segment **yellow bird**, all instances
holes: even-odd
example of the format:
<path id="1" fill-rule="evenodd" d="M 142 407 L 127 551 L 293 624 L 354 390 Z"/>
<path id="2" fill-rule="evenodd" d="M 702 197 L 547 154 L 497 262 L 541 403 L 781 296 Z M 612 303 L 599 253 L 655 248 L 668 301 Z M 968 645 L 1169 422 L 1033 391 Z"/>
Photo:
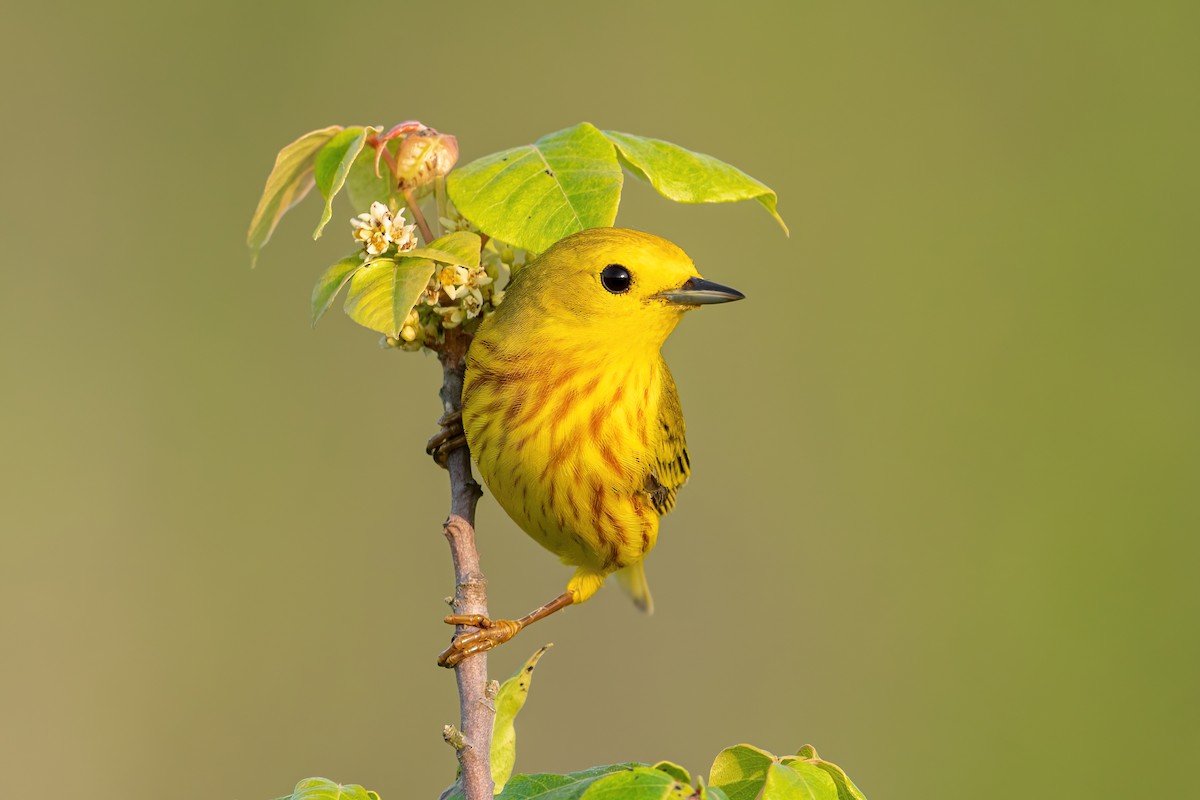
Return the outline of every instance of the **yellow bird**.
<path id="1" fill-rule="evenodd" d="M 469 350 L 462 400 L 462 422 L 470 451 L 488 488 L 510 517 L 536 541 L 576 570 L 563 594 L 520 620 L 494 620 L 475 615 L 450 615 L 445 622 L 481 628 L 459 636 L 438 660 L 445 667 L 510 639 L 523 627 L 567 606 L 587 601 L 614 572 L 641 610 L 653 608 L 642 562 L 657 541 L 660 517 L 670 511 L 690 471 L 684 421 L 676 386 L 659 351 L 686 311 L 702 305 L 743 299 L 741 292 L 700 278 L 690 258 L 675 244 L 653 235 L 626 229 L 596 227 L 564 238 L 514 275 L 502 304 L 479 328 Z"/>

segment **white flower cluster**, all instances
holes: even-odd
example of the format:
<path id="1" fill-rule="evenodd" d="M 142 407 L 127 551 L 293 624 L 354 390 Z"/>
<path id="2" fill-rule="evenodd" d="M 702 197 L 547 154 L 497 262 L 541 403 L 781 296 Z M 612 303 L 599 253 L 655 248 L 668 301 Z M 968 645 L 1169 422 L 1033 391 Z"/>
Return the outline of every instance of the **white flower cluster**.
<path id="1" fill-rule="evenodd" d="M 381 256 L 393 248 L 398 252 L 410 250 L 417 246 L 417 238 L 415 232 L 415 225 L 404 225 L 403 208 L 394 216 L 387 206 L 379 202 L 373 202 L 369 213 L 364 213 L 351 220 L 354 239 L 364 245 L 363 260 Z"/>
<path id="2" fill-rule="evenodd" d="M 456 265 L 438 264 L 425 289 L 403 323 L 398 337 L 385 337 L 385 346 L 413 351 L 425 348 L 436 349 L 445 339 L 445 331 L 460 328 L 473 333 L 485 317 L 501 304 L 511 272 L 523 265 L 528 255 L 492 238 L 483 250 L 481 266 L 470 268 Z M 403 210 L 393 215 L 382 203 L 374 203 L 369 214 L 361 214 L 353 220 L 354 238 L 364 245 L 364 260 L 386 255 L 394 248 L 399 254 L 414 249 L 417 243 L 413 225 L 404 226 Z M 475 229 L 469 222 L 452 210 L 441 221 L 444 228 L 454 231 Z"/>
<path id="3" fill-rule="evenodd" d="M 471 333 L 503 300 L 510 268 L 488 249 L 482 266 L 471 268 L 453 265 L 439 264 L 413 310 L 407 316 L 397 339 L 386 340 L 387 345 L 407 350 L 418 350 L 424 347 L 434 349 L 444 341 L 446 329 L 462 328 Z"/>
<path id="4" fill-rule="evenodd" d="M 404 322 L 398 341 L 388 343 L 409 350 L 416 350 L 423 346 L 432 348 L 443 341 L 445 330 L 461 327 L 471 331 L 503 300 L 504 292 L 496 283 L 497 274 L 492 274 L 484 267 L 469 268 L 451 265 L 439 265 L 417 303 Z"/>
<path id="5" fill-rule="evenodd" d="M 448 329 L 456 327 L 483 314 L 486 305 L 497 306 L 503 300 L 503 291 L 494 286 L 494 280 L 483 267 L 467 268 L 460 266 L 442 266 L 432 276 L 421 301 L 441 317 L 442 328 Z"/>

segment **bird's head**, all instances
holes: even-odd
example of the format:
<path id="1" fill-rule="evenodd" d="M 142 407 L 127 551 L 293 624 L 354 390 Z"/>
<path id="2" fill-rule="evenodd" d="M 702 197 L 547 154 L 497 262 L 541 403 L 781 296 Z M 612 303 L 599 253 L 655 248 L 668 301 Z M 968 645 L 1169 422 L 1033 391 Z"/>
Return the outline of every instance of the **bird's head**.
<path id="1" fill-rule="evenodd" d="M 560 322 L 575 329 L 576 333 L 587 337 L 608 337 L 614 347 L 645 345 L 659 348 L 687 310 L 703 305 L 743 299 L 744 295 L 734 289 L 701 279 L 691 259 L 678 246 L 662 238 L 634 230 L 615 228 L 593 228 L 576 233 L 557 242 L 517 274 L 500 310 L 502 315 L 539 316 L 552 324 Z"/>

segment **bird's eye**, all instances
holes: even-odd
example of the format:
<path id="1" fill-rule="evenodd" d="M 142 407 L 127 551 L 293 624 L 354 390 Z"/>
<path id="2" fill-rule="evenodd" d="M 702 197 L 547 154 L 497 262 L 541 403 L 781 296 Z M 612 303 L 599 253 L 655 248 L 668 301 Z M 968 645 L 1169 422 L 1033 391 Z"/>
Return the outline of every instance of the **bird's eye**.
<path id="1" fill-rule="evenodd" d="M 627 268 L 618 264 L 610 264 L 603 269 L 600 276 L 602 284 L 607 291 L 616 294 L 620 294 L 628 290 L 632 282 L 632 278 L 631 274 Z"/>

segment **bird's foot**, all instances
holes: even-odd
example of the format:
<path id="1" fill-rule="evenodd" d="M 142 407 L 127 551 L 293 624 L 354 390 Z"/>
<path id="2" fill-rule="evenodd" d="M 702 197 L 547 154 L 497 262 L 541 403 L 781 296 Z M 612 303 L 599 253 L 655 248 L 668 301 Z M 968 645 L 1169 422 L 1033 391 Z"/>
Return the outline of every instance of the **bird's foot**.
<path id="1" fill-rule="evenodd" d="M 444 620 L 447 624 L 477 627 L 477 631 L 457 635 L 449 647 L 439 655 L 437 663 L 442 667 L 453 668 L 467 657 L 489 650 L 513 638 L 527 624 L 520 620 L 495 620 L 483 615 L 473 614 L 471 615 L 448 615 Z"/>
<path id="2" fill-rule="evenodd" d="M 442 430 L 428 441 L 426 448 L 427 454 L 433 457 L 436 463 L 445 468 L 450 454 L 455 450 L 461 447 L 466 446 L 467 442 L 462 424 L 462 415 L 459 411 L 446 414 L 439 419 L 438 423 Z"/>

